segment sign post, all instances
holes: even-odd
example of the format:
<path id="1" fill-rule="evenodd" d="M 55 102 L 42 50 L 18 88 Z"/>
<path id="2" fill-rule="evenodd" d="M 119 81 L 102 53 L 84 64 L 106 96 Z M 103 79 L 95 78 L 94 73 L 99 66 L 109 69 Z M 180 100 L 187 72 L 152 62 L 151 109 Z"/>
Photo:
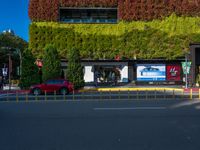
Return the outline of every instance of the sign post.
<path id="1" fill-rule="evenodd" d="M 185 87 L 187 90 L 188 86 L 188 75 L 190 72 L 191 62 L 189 62 L 187 61 L 187 57 L 185 57 L 185 62 L 182 62 L 182 66 L 183 72 L 185 75 Z"/>

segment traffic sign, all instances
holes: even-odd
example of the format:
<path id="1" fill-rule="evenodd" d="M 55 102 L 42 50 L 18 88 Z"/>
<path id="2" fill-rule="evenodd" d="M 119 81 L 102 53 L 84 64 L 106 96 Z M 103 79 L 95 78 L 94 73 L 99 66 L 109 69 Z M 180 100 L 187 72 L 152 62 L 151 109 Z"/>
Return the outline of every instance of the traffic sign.
<path id="1" fill-rule="evenodd" d="M 185 74 L 189 74 L 190 73 L 191 63 L 192 62 L 189 62 L 185 63 L 187 62 L 182 62 L 182 67 L 184 75 Z"/>

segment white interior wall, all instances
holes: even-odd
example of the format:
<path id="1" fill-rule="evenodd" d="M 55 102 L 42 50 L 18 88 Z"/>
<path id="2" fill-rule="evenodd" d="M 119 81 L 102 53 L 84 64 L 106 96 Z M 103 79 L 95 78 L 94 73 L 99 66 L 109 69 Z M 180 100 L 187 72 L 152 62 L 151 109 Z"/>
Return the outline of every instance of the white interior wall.
<path id="1" fill-rule="evenodd" d="M 85 82 L 94 82 L 94 72 L 92 71 L 92 67 L 94 66 L 84 66 L 84 78 Z"/>
<path id="2" fill-rule="evenodd" d="M 128 82 L 128 66 L 124 66 L 123 64 L 122 69 L 120 69 L 121 78 L 120 82 Z"/>

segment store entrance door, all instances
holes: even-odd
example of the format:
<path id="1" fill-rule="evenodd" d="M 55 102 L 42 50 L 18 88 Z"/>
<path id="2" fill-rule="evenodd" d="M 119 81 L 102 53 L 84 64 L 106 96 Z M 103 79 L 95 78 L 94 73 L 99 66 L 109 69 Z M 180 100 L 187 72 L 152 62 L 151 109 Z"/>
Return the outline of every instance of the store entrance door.
<path id="1" fill-rule="evenodd" d="M 121 80 L 120 76 L 120 72 L 118 68 L 116 67 L 118 66 L 95 66 L 95 70 L 94 75 L 95 82 L 99 84 L 99 83 L 104 84 L 112 84 L 116 85 L 117 84 L 119 80 Z"/>

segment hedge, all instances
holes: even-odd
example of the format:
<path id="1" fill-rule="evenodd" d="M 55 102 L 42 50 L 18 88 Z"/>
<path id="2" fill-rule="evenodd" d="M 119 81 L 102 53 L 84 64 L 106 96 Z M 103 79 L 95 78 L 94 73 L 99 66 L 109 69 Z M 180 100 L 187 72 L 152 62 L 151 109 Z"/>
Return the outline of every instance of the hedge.
<path id="1" fill-rule="evenodd" d="M 29 5 L 29 16 L 32 21 L 58 21 L 59 17 L 59 7 L 118 7 L 118 16 L 119 20 L 129 21 L 138 20 L 150 20 L 162 18 L 170 15 L 174 13 L 179 16 L 200 16 L 200 0 L 30 0 Z"/>
<path id="2" fill-rule="evenodd" d="M 119 15 L 119 19 L 128 21 L 137 20 L 146 20 L 161 19 L 174 13 L 179 16 L 199 16 L 200 14 L 200 0 L 120 0 L 118 1 Z"/>
<path id="3" fill-rule="evenodd" d="M 37 57 L 43 57 L 43 50 L 46 45 L 50 43 L 56 46 L 58 50 L 61 57 L 66 58 L 67 52 L 70 49 L 75 48 L 79 49 L 82 58 L 99 59 L 113 59 L 117 55 L 131 59 L 135 57 L 143 59 L 162 58 L 169 59 L 175 59 L 183 56 L 183 50 L 188 49 L 191 42 L 200 42 L 200 17 L 179 17 L 174 14 L 162 20 L 155 20 L 147 22 L 141 21 L 124 22 L 120 22 L 117 24 L 62 24 L 51 22 L 35 22 L 30 25 L 30 40 L 29 47 L 32 51 Z"/>
<path id="4" fill-rule="evenodd" d="M 118 2 L 118 0 L 61 0 L 60 3 L 61 6 L 64 7 L 112 7 L 117 6 Z"/>
<path id="5" fill-rule="evenodd" d="M 29 3 L 29 7 L 28 12 L 29 16 L 32 21 L 57 21 L 59 16 L 59 1 L 57 0 L 30 0 Z"/>

